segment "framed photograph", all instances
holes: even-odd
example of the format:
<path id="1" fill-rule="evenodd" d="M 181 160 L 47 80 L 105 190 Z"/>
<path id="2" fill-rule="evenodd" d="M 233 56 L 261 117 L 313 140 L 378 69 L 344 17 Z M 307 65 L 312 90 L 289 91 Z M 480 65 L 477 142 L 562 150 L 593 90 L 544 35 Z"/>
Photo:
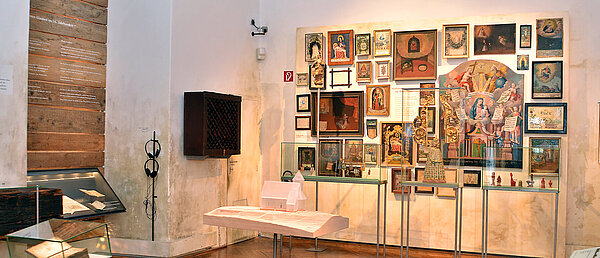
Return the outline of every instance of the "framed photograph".
<path id="1" fill-rule="evenodd" d="M 563 87 L 563 61 L 534 61 L 532 64 L 532 99 L 562 99 Z"/>
<path id="2" fill-rule="evenodd" d="M 362 34 L 356 34 L 355 39 L 356 45 L 355 47 L 357 56 L 369 56 L 371 53 L 371 34 L 369 33 L 366 33 Z"/>
<path id="3" fill-rule="evenodd" d="M 330 71 L 331 75 L 331 81 L 330 85 L 332 88 L 336 86 L 345 86 L 350 87 L 351 85 L 350 76 L 351 70 L 352 69 L 348 68 L 347 69 L 339 70 L 332 70 Z"/>
<path id="4" fill-rule="evenodd" d="M 320 59 L 318 59 L 309 66 L 309 90 L 325 89 L 326 85 L 326 66 L 324 62 Z"/>
<path id="5" fill-rule="evenodd" d="M 413 128 L 412 123 L 394 122 L 381 122 L 381 140 L 382 156 L 381 160 L 382 166 L 407 165 L 413 165 Z"/>
<path id="6" fill-rule="evenodd" d="M 319 163 L 318 176 L 341 176 L 341 174 L 338 174 L 338 166 L 340 162 L 342 155 L 342 140 L 326 139 L 319 139 Z"/>
<path id="7" fill-rule="evenodd" d="M 416 146 L 416 150 L 417 162 L 420 163 L 424 163 L 427 161 L 428 153 L 427 148 L 424 146 L 420 144 L 415 144 Z M 427 146 L 431 146 L 434 137 L 427 137 Z"/>
<path id="8" fill-rule="evenodd" d="M 377 165 L 378 163 L 378 151 L 379 147 L 378 144 L 364 144 L 364 161 L 366 165 Z"/>
<path id="9" fill-rule="evenodd" d="M 373 47 L 374 45 L 373 56 L 376 57 L 383 56 L 387 56 L 391 55 L 391 30 L 389 29 L 384 29 L 382 30 L 374 30 L 373 34 L 374 42 Z"/>
<path id="10" fill-rule="evenodd" d="M 386 80 L 390 78 L 389 71 L 390 71 L 389 66 L 390 61 L 377 61 L 376 74 L 377 79 L 380 80 Z"/>
<path id="11" fill-rule="evenodd" d="M 316 136 L 317 127 L 321 136 L 364 136 L 364 91 L 344 91 L 342 92 L 324 92 L 320 93 L 320 101 L 317 101 L 317 94 L 312 92 L 311 98 L 312 132 L 312 136 Z M 319 121 L 316 121 L 316 112 L 319 112 Z M 319 107 L 315 106 L 319 103 Z"/>
<path id="12" fill-rule="evenodd" d="M 406 167 L 402 167 L 404 168 L 392 168 L 391 171 L 392 181 L 392 185 L 391 189 L 392 193 L 401 193 L 404 191 L 405 195 L 406 194 L 410 193 L 410 188 L 412 187 L 406 187 L 402 191 L 401 182 L 405 181 L 409 181 L 411 180 L 412 168 Z"/>
<path id="13" fill-rule="evenodd" d="M 532 26 L 533 25 L 520 25 L 520 48 L 531 48 L 532 27 Z"/>
<path id="14" fill-rule="evenodd" d="M 390 85 L 367 85 L 365 94 L 367 101 L 367 105 L 366 114 L 369 116 L 388 116 L 390 112 Z"/>
<path id="15" fill-rule="evenodd" d="M 456 24 L 454 25 L 443 25 L 443 41 L 442 39 L 443 47 L 443 58 L 469 58 L 469 24 Z"/>
<path id="16" fill-rule="evenodd" d="M 551 57 L 563 57 L 563 18 L 552 18 L 550 19 L 540 19 L 536 20 L 536 57 L 540 58 Z"/>
<path id="17" fill-rule="evenodd" d="M 309 112 L 311 111 L 310 98 L 310 94 L 302 94 L 296 96 L 297 98 L 296 105 L 297 103 L 297 112 Z"/>
<path id="18" fill-rule="evenodd" d="M 481 187 L 482 177 L 482 175 L 481 170 L 463 170 L 463 181 L 464 187 Z"/>
<path id="19" fill-rule="evenodd" d="M 300 171 L 302 167 L 305 171 L 315 167 L 315 148 L 313 147 L 298 147 L 298 168 Z"/>
<path id="20" fill-rule="evenodd" d="M 516 54 L 516 41 L 515 37 L 516 31 L 516 24 L 512 23 L 512 24 L 474 25 L 474 55 L 501 54 Z"/>
<path id="21" fill-rule="evenodd" d="M 319 59 L 323 59 L 323 33 L 312 33 L 308 34 L 305 34 L 305 61 L 308 62 L 313 62 Z"/>
<path id="22" fill-rule="evenodd" d="M 296 116 L 295 119 L 295 130 L 310 130 L 311 121 L 311 117 L 309 116 Z"/>
<path id="23" fill-rule="evenodd" d="M 435 90 L 427 90 L 425 89 L 431 88 L 431 89 L 435 88 L 435 83 L 420 83 L 420 88 L 421 88 L 420 92 L 419 105 L 424 106 L 435 106 L 436 101 L 435 100 Z"/>
<path id="24" fill-rule="evenodd" d="M 426 127 L 427 133 L 435 133 L 435 128 L 436 120 L 435 122 L 436 116 L 436 108 L 434 107 L 419 107 L 419 115 L 424 109 L 427 113 L 427 119 L 426 123 L 427 129 Z"/>
<path id="25" fill-rule="evenodd" d="M 529 137 L 530 145 L 530 158 L 529 156 L 530 163 L 530 174 L 553 174 L 558 175 L 560 167 L 560 142 L 561 138 L 557 137 Z"/>
<path id="26" fill-rule="evenodd" d="M 517 55 L 517 70 L 529 70 L 529 55 L 525 54 L 523 55 Z"/>
<path id="27" fill-rule="evenodd" d="M 354 63 L 354 30 L 341 30 L 337 31 L 328 31 L 328 66 L 337 65 L 350 65 Z"/>
<path id="28" fill-rule="evenodd" d="M 567 134 L 567 103 L 525 103 L 525 133 L 554 134 Z"/>
<path id="29" fill-rule="evenodd" d="M 297 78 L 296 82 L 297 86 L 307 86 L 308 84 L 308 73 L 297 73 Z"/>
<path id="30" fill-rule="evenodd" d="M 393 62 L 394 80 L 425 80 L 430 79 L 435 80 L 437 75 L 437 30 L 423 30 L 419 31 L 412 31 L 394 32 Z"/>
<path id="31" fill-rule="evenodd" d="M 415 180 L 419 182 L 423 182 L 425 172 L 425 168 L 415 168 Z M 428 187 L 416 186 L 415 191 L 415 193 L 420 193 L 433 194 L 434 192 L 434 188 L 432 187 Z"/>
<path id="32" fill-rule="evenodd" d="M 347 164 L 357 164 L 362 165 L 364 160 L 363 141 L 362 139 L 346 139 L 345 141 L 344 158 L 344 162 Z"/>
<path id="33" fill-rule="evenodd" d="M 455 198 L 456 196 L 456 189 L 454 188 L 446 188 L 436 187 L 437 191 L 437 196 L 440 197 L 450 197 Z M 451 184 L 456 184 L 457 182 L 457 169 L 453 169 L 447 168 L 445 170 L 446 183 Z"/>
<path id="34" fill-rule="evenodd" d="M 370 83 L 372 79 L 372 61 L 357 61 L 356 64 L 356 70 L 357 68 L 356 75 L 356 81 L 359 82 L 365 82 Z"/>

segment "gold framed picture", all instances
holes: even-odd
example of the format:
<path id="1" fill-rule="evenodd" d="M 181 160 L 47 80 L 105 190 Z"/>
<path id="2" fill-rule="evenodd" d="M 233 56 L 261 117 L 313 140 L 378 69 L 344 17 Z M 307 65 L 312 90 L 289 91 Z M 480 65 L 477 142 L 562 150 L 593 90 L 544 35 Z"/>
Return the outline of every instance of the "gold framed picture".
<path id="1" fill-rule="evenodd" d="M 443 41 L 442 39 L 443 46 L 442 50 L 443 58 L 447 59 L 452 58 L 469 58 L 469 24 L 454 24 L 452 25 L 443 25 Z"/>

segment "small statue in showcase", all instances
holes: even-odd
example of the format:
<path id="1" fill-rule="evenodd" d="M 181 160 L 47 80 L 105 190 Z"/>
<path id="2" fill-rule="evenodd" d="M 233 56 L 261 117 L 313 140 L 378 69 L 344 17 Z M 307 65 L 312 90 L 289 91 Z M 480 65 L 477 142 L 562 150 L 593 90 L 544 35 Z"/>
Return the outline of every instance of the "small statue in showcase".
<path id="1" fill-rule="evenodd" d="M 500 176 L 500 174 L 497 178 L 496 186 L 500 186 L 498 187 L 502 186 L 501 183 L 502 181 Z"/>
<path id="2" fill-rule="evenodd" d="M 492 172 L 491 178 L 492 176 L 491 185 L 491 186 L 495 186 L 495 172 Z"/>
<path id="3" fill-rule="evenodd" d="M 443 164 L 443 159 L 440 147 L 439 140 L 436 136 L 432 142 L 431 147 L 427 148 L 428 152 L 423 182 L 430 183 L 446 183 L 445 174 L 445 170 Z"/>
<path id="4" fill-rule="evenodd" d="M 542 178 L 541 183 L 541 188 L 545 188 L 545 178 Z"/>
<path id="5" fill-rule="evenodd" d="M 518 187 L 523 187 L 523 181 L 521 180 L 519 180 L 518 185 Z"/>
<path id="6" fill-rule="evenodd" d="M 534 187 L 534 182 L 535 182 L 533 178 L 533 175 L 530 175 L 530 180 L 528 180 L 526 181 L 527 185 L 527 187 Z"/>
<path id="7" fill-rule="evenodd" d="M 549 188 L 552 188 L 552 180 L 548 180 L 550 181 L 548 182 Z"/>
<path id="8" fill-rule="evenodd" d="M 516 182 L 513 178 L 513 174 L 511 172 L 510 174 L 510 178 L 511 182 L 510 180 L 511 186 L 511 187 L 515 187 L 516 186 Z"/>

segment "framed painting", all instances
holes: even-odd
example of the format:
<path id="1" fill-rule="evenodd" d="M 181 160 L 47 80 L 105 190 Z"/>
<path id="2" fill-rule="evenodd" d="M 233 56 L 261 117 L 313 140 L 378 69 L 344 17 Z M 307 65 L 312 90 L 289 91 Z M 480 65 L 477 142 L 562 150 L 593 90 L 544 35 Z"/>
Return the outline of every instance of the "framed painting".
<path id="1" fill-rule="evenodd" d="M 423 182 L 424 177 L 425 173 L 425 168 L 415 168 L 415 180 L 419 182 Z M 417 186 L 415 188 L 415 193 L 421 193 L 432 194 L 434 193 L 434 189 L 433 187 L 429 187 Z"/>
<path id="2" fill-rule="evenodd" d="M 315 61 L 309 66 L 309 73 L 308 82 L 309 88 L 310 90 L 325 89 L 326 85 L 326 66 L 322 59 L 319 59 Z"/>
<path id="3" fill-rule="evenodd" d="M 363 136 L 364 124 L 364 92 L 360 91 L 344 91 L 342 92 L 320 92 L 320 101 L 317 101 L 317 94 L 312 92 L 311 96 L 312 136 L 317 136 L 317 127 L 321 136 Z M 316 121 L 317 113 L 315 112 L 319 112 L 319 121 Z M 315 106 L 319 103 L 319 107 Z"/>
<path id="4" fill-rule="evenodd" d="M 373 35 L 374 40 L 373 47 L 373 56 L 376 57 L 383 56 L 387 56 L 391 55 L 391 30 L 389 29 L 385 29 L 381 30 L 374 30 Z"/>
<path id="5" fill-rule="evenodd" d="M 347 139 L 345 140 L 344 151 L 344 162 L 347 164 L 359 164 L 359 165 L 363 164 L 364 159 L 363 140 L 361 139 Z"/>
<path id="6" fill-rule="evenodd" d="M 410 188 L 412 187 L 405 187 L 403 191 L 401 184 L 404 181 L 411 181 L 412 168 L 406 167 L 402 167 L 404 168 L 391 168 L 392 184 L 392 190 L 391 188 L 392 193 L 400 193 L 404 192 L 406 194 L 410 193 Z"/>
<path id="7" fill-rule="evenodd" d="M 435 128 L 436 120 L 435 122 L 436 116 L 436 108 L 434 107 L 419 107 L 419 113 L 420 115 L 422 111 L 425 110 L 427 115 L 426 126 L 427 133 L 435 133 Z"/>
<path id="8" fill-rule="evenodd" d="M 390 112 L 390 85 L 367 85 L 365 94 L 367 101 L 367 105 L 366 114 L 369 116 L 388 116 Z"/>
<path id="9" fill-rule="evenodd" d="M 562 99 L 563 91 L 563 61 L 534 61 L 532 64 L 532 99 Z"/>
<path id="10" fill-rule="evenodd" d="M 428 153 L 427 148 L 426 148 L 420 144 L 415 144 L 416 146 L 416 150 L 417 162 L 420 163 L 424 163 L 427 161 Z M 427 146 L 431 146 L 433 141 L 433 138 L 435 137 L 427 137 Z"/>
<path id="11" fill-rule="evenodd" d="M 464 187 L 481 187 L 482 177 L 482 175 L 481 170 L 463 170 L 463 181 Z"/>
<path id="12" fill-rule="evenodd" d="M 377 119 L 366 119 L 367 137 L 371 139 L 375 139 L 377 136 Z"/>
<path id="13" fill-rule="evenodd" d="M 302 94 L 296 96 L 297 112 L 309 112 L 311 111 L 310 98 L 310 94 Z"/>
<path id="14" fill-rule="evenodd" d="M 330 85 L 332 88 L 336 86 L 345 86 L 350 87 L 351 85 L 350 76 L 351 70 L 352 69 L 348 68 L 347 69 L 337 70 L 332 70 L 330 71 L 331 75 L 331 81 Z"/>
<path id="15" fill-rule="evenodd" d="M 520 25 L 520 48 L 531 48 L 532 27 L 532 26 L 533 25 Z"/>
<path id="16" fill-rule="evenodd" d="M 394 122 L 381 122 L 381 141 L 382 155 L 381 160 L 382 166 L 407 165 L 413 165 L 413 128 L 412 123 Z"/>
<path id="17" fill-rule="evenodd" d="M 311 121 L 311 117 L 309 116 L 296 116 L 295 119 L 295 130 L 310 130 Z"/>
<path id="18" fill-rule="evenodd" d="M 412 31 L 394 32 L 393 63 L 394 80 L 423 80 L 430 79 L 435 80 L 437 75 L 437 30 L 423 30 L 419 31 Z"/>
<path id="19" fill-rule="evenodd" d="M 350 65 L 354 63 L 354 34 L 353 30 L 341 30 L 337 31 L 328 31 L 328 63 L 329 66 L 336 65 Z"/>
<path id="20" fill-rule="evenodd" d="M 326 139 L 319 139 L 319 163 L 318 176 L 342 176 L 338 172 L 338 166 L 342 157 L 342 140 Z"/>
<path id="21" fill-rule="evenodd" d="M 389 71 L 390 71 L 389 66 L 390 61 L 377 61 L 376 64 L 377 64 L 376 71 L 376 76 L 378 80 L 386 80 L 390 78 Z"/>
<path id="22" fill-rule="evenodd" d="M 516 31 L 516 24 L 512 23 L 512 24 L 474 25 L 474 55 L 501 54 L 515 54 L 516 50 L 516 41 L 515 37 Z"/>
<path id="23" fill-rule="evenodd" d="M 378 144 L 364 144 L 364 161 L 366 165 L 377 165 L 378 163 L 378 151 L 379 147 Z"/>
<path id="24" fill-rule="evenodd" d="M 372 61 L 357 61 L 356 64 L 356 70 L 357 68 L 356 75 L 356 81 L 359 82 L 365 82 L 370 83 L 372 79 Z"/>
<path id="25" fill-rule="evenodd" d="M 356 34 L 355 39 L 356 46 L 355 47 L 355 51 L 357 56 L 369 56 L 371 53 L 371 34 L 369 33 L 365 33 L 363 34 Z"/>
<path id="26" fill-rule="evenodd" d="M 421 90 L 419 92 L 420 96 L 419 101 L 419 105 L 424 106 L 434 106 L 436 102 L 435 99 L 435 90 L 432 89 L 435 88 L 435 83 L 420 83 L 420 88 Z M 433 90 L 428 90 L 426 89 L 430 88 Z"/>
<path id="27" fill-rule="evenodd" d="M 306 170 L 310 170 L 315 168 L 315 148 L 313 147 L 298 147 L 298 169 L 300 170 L 302 169 L 306 171 Z"/>
<path id="28" fill-rule="evenodd" d="M 297 73 L 297 77 L 296 84 L 298 86 L 307 86 L 308 84 L 308 73 Z"/>
<path id="29" fill-rule="evenodd" d="M 440 197 L 450 197 L 455 198 L 456 196 L 456 189 L 454 188 L 448 188 L 436 187 L 437 191 L 437 196 Z M 457 169 L 453 169 L 447 168 L 446 167 L 445 172 L 446 183 L 451 184 L 456 184 L 457 182 Z"/>
<path id="30" fill-rule="evenodd" d="M 529 137 L 530 149 L 530 158 L 529 156 L 530 172 L 532 174 L 551 174 L 558 175 L 560 168 L 560 142 L 561 138 L 557 137 Z"/>
<path id="31" fill-rule="evenodd" d="M 443 25 L 443 41 L 442 39 L 443 47 L 443 58 L 469 58 L 469 24 L 456 24 L 454 25 Z"/>
<path id="32" fill-rule="evenodd" d="M 554 134 L 567 134 L 567 103 L 525 103 L 525 133 Z"/>
<path id="33" fill-rule="evenodd" d="M 323 58 L 323 33 L 308 33 L 310 34 L 305 34 L 305 61 L 308 62 L 313 62 L 315 61 Z"/>
<path id="34" fill-rule="evenodd" d="M 529 70 L 529 55 L 525 54 L 523 55 L 517 55 L 517 70 Z"/>
<path id="35" fill-rule="evenodd" d="M 550 19 L 536 19 L 536 57 L 540 58 L 551 57 L 563 57 L 563 18 L 552 18 Z"/>

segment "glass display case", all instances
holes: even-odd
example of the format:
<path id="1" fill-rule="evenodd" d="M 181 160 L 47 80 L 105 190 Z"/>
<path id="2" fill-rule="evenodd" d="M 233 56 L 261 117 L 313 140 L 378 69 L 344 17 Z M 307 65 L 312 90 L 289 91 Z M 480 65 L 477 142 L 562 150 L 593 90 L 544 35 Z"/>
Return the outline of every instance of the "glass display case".
<path id="1" fill-rule="evenodd" d="M 10 257 L 18 258 L 25 257 L 45 257 L 56 258 L 79 257 L 112 257 L 110 242 L 107 224 L 103 223 L 57 219 L 51 219 L 13 233 L 6 235 L 8 248 Z"/>
<path id="2" fill-rule="evenodd" d="M 84 218 L 120 212 L 124 212 L 126 209 L 118 197 L 109 185 L 104 177 L 97 168 L 83 168 L 79 169 L 43 170 L 32 171 L 28 171 L 27 182 L 28 186 L 34 186 L 38 185 L 42 187 L 62 189 L 63 197 L 63 218 Z"/>

